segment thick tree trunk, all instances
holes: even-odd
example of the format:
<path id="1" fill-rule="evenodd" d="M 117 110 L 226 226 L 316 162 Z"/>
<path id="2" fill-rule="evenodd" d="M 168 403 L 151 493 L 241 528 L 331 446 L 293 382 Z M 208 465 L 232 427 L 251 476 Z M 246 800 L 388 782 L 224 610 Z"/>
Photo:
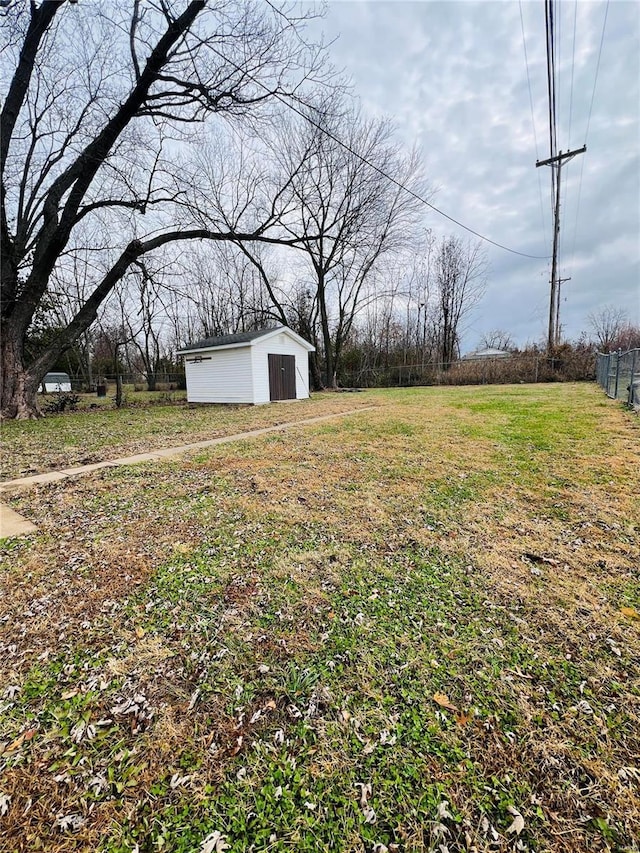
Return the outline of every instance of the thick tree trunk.
<path id="1" fill-rule="evenodd" d="M 324 375 L 325 387 L 330 388 L 335 388 L 335 372 L 332 343 L 328 328 L 323 327 L 324 357 Z"/>
<path id="2" fill-rule="evenodd" d="M 33 419 L 42 416 L 37 399 L 37 391 L 43 376 L 38 376 L 25 369 L 22 337 L 8 330 L 5 325 L 0 343 L 0 414 L 2 418 Z"/>
<path id="3" fill-rule="evenodd" d="M 318 359 L 317 352 L 311 352 L 310 355 L 310 368 L 312 384 L 312 390 L 317 391 L 324 390 L 324 385 Z"/>
<path id="4" fill-rule="evenodd" d="M 116 406 L 119 410 L 122 406 L 123 402 L 123 389 L 122 376 L 118 370 L 116 377 L 116 395 L 115 400 Z"/>
<path id="5" fill-rule="evenodd" d="M 332 344 L 326 300 L 324 272 L 321 267 L 316 266 L 316 271 L 318 278 L 318 286 L 317 295 L 320 312 L 320 322 L 323 341 L 324 353 L 324 370 L 325 386 L 329 388 L 335 388 L 335 370 Z"/>

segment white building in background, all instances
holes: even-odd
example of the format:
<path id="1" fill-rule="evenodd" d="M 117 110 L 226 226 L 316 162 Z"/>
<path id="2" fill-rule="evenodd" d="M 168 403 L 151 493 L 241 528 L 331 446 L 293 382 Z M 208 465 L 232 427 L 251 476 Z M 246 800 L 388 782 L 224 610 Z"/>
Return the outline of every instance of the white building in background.
<path id="1" fill-rule="evenodd" d="M 494 348 L 485 349 L 468 353 L 463 356 L 463 360 L 484 359 L 498 359 L 511 357 L 510 351 Z"/>
<path id="2" fill-rule="evenodd" d="M 68 374 L 60 372 L 52 372 L 46 374 L 38 390 L 42 393 L 71 392 L 72 388 L 70 378 Z"/>
<path id="3" fill-rule="evenodd" d="M 202 403 L 244 403 L 259 404 L 282 400 L 304 399 L 309 397 L 309 354 L 316 348 L 286 326 L 275 328 L 210 338 L 193 343 L 177 353 L 184 357 L 188 401 Z"/>

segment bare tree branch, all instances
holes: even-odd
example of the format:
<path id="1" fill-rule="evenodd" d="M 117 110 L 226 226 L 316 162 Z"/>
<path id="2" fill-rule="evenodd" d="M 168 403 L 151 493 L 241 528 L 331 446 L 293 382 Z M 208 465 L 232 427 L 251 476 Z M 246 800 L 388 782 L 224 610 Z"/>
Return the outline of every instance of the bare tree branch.
<path id="1" fill-rule="evenodd" d="M 275 242 L 292 246 L 298 243 L 290 227 L 294 201 L 290 188 L 259 178 L 234 195 L 227 181 L 219 201 L 233 201 L 231 213 L 208 215 L 209 199 L 188 184 L 190 168 L 177 143 L 202 144 L 203 123 L 221 113 L 247 125 L 272 118 L 266 106 L 274 94 L 290 91 L 301 99 L 304 81 L 320 76 L 320 54 L 297 39 L 297 20 L 284 11 L 243 0 L 207 5 L 206 0 L 135 1 L 129 14 L 117 5 L 74 4 L 73 14 L 57 15 L 64 3 L 44 0 L 31 4 L 31 14 L 9 11 L 19 23 L 0 34 L 13 48 L 0 54 L 2 79 L 7 80 L 1 127 L 2 202 L 0 216 L 2 242 L 0 404 L 3 415 L 36 414 L 35 390 L 39 372 L 46 371 L 75 337 L 84 333 L 112 288 L 134 260 L 173 241 L 192 239 Z M 29 362 L 24 347 L 30 323 L 45 303 L 47 291 L 73 253 L 92 248 L 93 267 L 106 269 L 83 304 L 45 353 Z M 69 46 L 76 41 L 75 62 L 69 62 Z"/>

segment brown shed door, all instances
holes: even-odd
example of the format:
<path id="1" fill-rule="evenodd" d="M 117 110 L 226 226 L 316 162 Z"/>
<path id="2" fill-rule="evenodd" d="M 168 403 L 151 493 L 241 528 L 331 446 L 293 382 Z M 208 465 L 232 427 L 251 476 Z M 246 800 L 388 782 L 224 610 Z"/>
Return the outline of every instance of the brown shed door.
<path id="1" fill-rule="evenodd" d="M 296 399 L 295 362 L 295 356 L 291 355 L 268 354 L 269 373 L 270 395 L 271 401 Z"/>

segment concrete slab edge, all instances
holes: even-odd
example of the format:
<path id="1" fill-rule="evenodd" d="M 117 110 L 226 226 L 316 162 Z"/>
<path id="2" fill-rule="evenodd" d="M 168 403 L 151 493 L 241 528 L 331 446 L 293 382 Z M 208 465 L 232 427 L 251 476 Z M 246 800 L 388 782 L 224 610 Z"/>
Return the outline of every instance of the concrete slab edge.
<path id="1" fill-rule="evenodd" d="M 16 512 L 4 503 L 0 503 L 0 539 L 4 539 L 24 536 L 37 531 L 36 526 L 27 519 Z"/>

